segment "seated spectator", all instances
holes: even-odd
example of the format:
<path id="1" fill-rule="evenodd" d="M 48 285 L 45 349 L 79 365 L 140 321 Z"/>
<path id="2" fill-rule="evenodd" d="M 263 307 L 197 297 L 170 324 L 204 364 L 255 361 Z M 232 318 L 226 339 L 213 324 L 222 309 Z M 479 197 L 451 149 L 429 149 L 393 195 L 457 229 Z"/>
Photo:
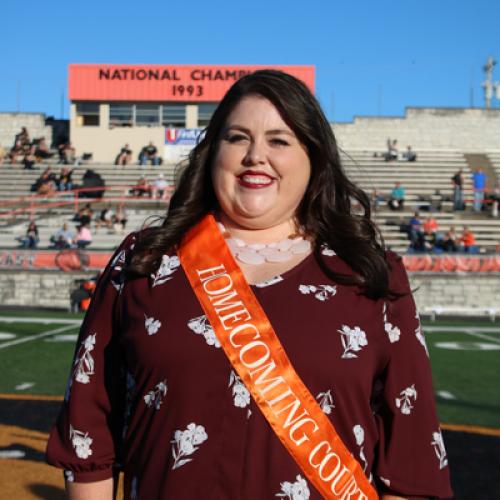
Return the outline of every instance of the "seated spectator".
<path id="1" fill-rule="evenodd" d="M 52 171 L 50 167 L 49 167 L 44 170 L 40 176 L 31 187 L 31 191 L 35 191 L 38 195 L 49 196 L 55 194 L 56 188 L 56 182 L 55 175 Z"/>
<path id="2" fill-rule="evenodd" d="M 412 247 L 418 246 L 421 242 L 422 235 L 422 221 L 421 223 L 419 212 L 415 212 L 413 216 L 409 222 L 409 238 L 412 244 Z"/>
<path id="3" fill-rule="evenodd" d="M 491 207 L 491 216 L 495 218 L 498 217 L 500 200 L 500 182 L 497 182 L 494 188 L 487 195 L 488 201 L 489 199 L 489 204 Z"/>
<path id="4" fill-rule="evenodd" d="M 462 235 L 459 240 L 460 244 L 460 250 L 469 253 L 477 253 L 477 248 L 475 238 L 475 236 L 469 228 L 468 226 L 464 226 L 463 230 Z"/>
<path id="5" fill-rule="evenodd" d="M 456 231 L 454 226 L 451 226 L 449 230 L 447 232 L 441 244 L 442 247 L 445 252 L 456 252 L 458 248 Z"/>
<path id="6" fill-rule="evenodd" d="M 70 142 L 66 142 L 59 145 L 58 148 L 59 159 L 58 164 L 72 164 L 75 162 L 76 154 L 75 149 Z"/>
<path id="7" fill-rule="evenodd" d="M 73 233 L 69 228 L 67 223 L 64 223 L 62 227 L 52 236 L 51 236 L 50 240 L 54 245 L 55 248 L 60 249 L 64 249 L 72 247 L 74 237 Z"/>
<path id="8" fill-rule="evenodd" d="M 125 146 L 121 148 L 121 149 L 115 160 L 115 165 L 120 165 L 124 166 L 130 163 L 132 158 L 132 151 L 133 150 L 129 149 L 129 144 L 125 144 Z"/>
<path id="9" fill-rule="evenodd" d="M 429 215 L 423 225 L 423 228 L 424 232 L 428 232 L 437 233 L 438 229 L 438 224 L 436 220 L 433 216 Z"/>
<path id="10" fill-rule="evenodd" d="M 164 174 L 160 173 L 153 183 L 152 190 L 152 198 L 156 199 L 159 198 L 165 200 L 169 199 L 171 190 L 169 183 L 164 179 Z"/>
<path id="11" fill-rule="evenodd" d="M 417 154 L 413 151 L 411 146 L 409 144 L 407 147 L 407 151 L 402 155 L 405 160 L 409 162 L 413 162 L 416 161 L 417 157 Z"/>
<path id="12" fill-rule="evenodd" d="M 89 202 L 84 207 L 80 208 L 73 218 L 73 221 L 77 222 L 81 225 L 89 225 L 92 219 L 93 215 L 93 211 Z"/>
<path id="13" fill-rule="evenodd" d="M 73 171 L 66 167 L 62 167 L 59 176 L 57 180 L 57 189 L 60 191 L 68 191 L 72 190 L 73 186 L 72 175 Z"/>
<path id="14" fill-rule="evenodd" d="M 380 206 L 380 204 L 386 201 L 384 196 L 380 195 L 375 188 L 374 188 L 371 193 L 370 198 L 371 204 L 374 211 L 378 210 Z"/>
<path id="15" fill-rule="evenodd" d="M 422 241 L 423 239 L 423 250 L 427 252 L 431 252 L 435 250 L 438 246 L 437 244 L 438 242 L 437 238 L 436 233 L 432 231 L 429 229 L 426 230 L 425 231 L 424 229 Z"/>
<path id="16" fill-rule="evenodd" d="M 132 196 L 139 197 L 146 196 L 150 197 L 151 195 L 151 186 L 148 182 L 145 176 L 141 176 L 138 182 L 135 186 L 133 186 L 130 192 Z"/>
<path id="17" fill-rule="evenodd" d="M 122 233 L 125 229 L 128 219 L 128 217 L 126 209 L 121 205 L 117 208 L 116 212 L 113 217 L 113 226 L 116 232 L 118 233 Z"/>
<path id="18" fill-rule="evenodd" d="M 154 146 L 153 142 L 149 142 L 148 146 L 143 147 L 139 155 L 139 161 L 140 165 L 147 165 L 148 161 L 150 161 L 152 165 L 158 165 L 162 162 L 158 154 L 158 149 Z"/>
<path id="19" fill-rule="evenodd" d="M 77 232 L 75 242 L 78 248 L 85 248 L 92 243 L 92 235 L 88 224 L 82 224 L 77 227 Z"/>
<path id="20" fill-rule="evenodd" d="M 389 138 L 387 140 L 387 150 L 386 152 L 383 156 L 386 162 L 387 161 L 393 161 L 398 159 L 399 154 L 397 146 L 397 141 L 396 139 L 392 140 Z"/>
<path id="21" fill-rule="evenodd" d="M 90 198 L 102 198 L 105 191 L 104 189 L 100 190 L 94 188 L 105 187 L 105 182 L 99 173 L 91 169 L 87 169 L 84 174 L 82 178 L 83 184 L 81 189 L 88 190 L 81 193 L 79 197 Z"/>
<path id="22" fill-rule="evenodd" d="M 395 182 L 395 186 L 391 192 L 389 202 L 388 200 L 388 205 L 391 210 L 403 210 L 404 206 L 405 194 L 405 190 L 402 186 L 400 182 Z"/>
<path id="23" fill-rule="evenodd" d="M 95 222 L 96 232 L 100 229 L 100 227 L 104 225 L 105 226 L 110 230 L 112 229 L 113 225 L 113 219 L 114 213 L 110 206 L 106 206 L 108 207 L 103 208 Z"/>
<path id="24" fill-rule="evenodd" d="M 29 134 L 26 127 L 21 127 L 21 131 L 17 134 L 15 135 L 14 144 L 14 145 L 18 143 L 19 143 L 22 149 L 27 149 L 30 145 L 30 139 Z"/>
<path id="25" fill-rule="evenodd" d="M 30 249 L 35 249 L 39 242 L 39 232 L 35 222 L 30 222 L 25 235 L 22 237 L 15 238 L 21 243 L 21 248 Z"/>
<path id="26" fill-rule="evenodd" d="M 36 144 L 34 150 L 34 155 L 37 161 L 39 162 L 45 159 L 51 158 L 53 156 L 52 153 L 50 153 L 48 148 L 44 137 L 42 137 L 36 141 Z"/>
<path id="27" fill-rule="evenodd" d="M 33 170 L 34 170 L 34 167 L 36 160 L 35 156 L 29 152 L 24 155 L 23 161 L 24 169 Z"/>
<path id="28" fill-rule="evenodd" d="M 15 164 L 17 160 L 17 156 L 19 156 L 24 155 L 25 151 L 20 141 L 16 141 L 14 145 L 11 149 L 9 153 L 9 159 L 11 164 Z"/>

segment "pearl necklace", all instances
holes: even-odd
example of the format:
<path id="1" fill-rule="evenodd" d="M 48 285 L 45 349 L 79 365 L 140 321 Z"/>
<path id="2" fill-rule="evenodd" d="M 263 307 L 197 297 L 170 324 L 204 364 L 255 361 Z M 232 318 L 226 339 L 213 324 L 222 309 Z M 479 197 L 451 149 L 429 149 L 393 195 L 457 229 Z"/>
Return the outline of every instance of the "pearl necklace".
<path id="1" fill-rule="evenodd" d="M 248 244 L 238 238 L 231 237 L 223 224 L 218 222 L 219 228 L 226 239 L 226 243 L 230 249 L 234 257 L 242 263 L 254 265 L 260 265 L 267 262 L 272 263 L 285 262 L 291 259 L 295 255 L 307 253 L 311 250 L 311 243 L 300 236 L 292 238 L 289 237 L 280 241 L 271 243 L 260 243 Z"/>

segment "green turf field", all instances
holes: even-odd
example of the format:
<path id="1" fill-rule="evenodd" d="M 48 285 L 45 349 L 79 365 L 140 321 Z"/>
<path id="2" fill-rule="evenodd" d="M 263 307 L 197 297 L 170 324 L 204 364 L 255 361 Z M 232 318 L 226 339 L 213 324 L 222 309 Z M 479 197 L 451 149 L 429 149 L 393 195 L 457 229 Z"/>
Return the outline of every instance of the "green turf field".
<path id="1" fill-rule="evenodd" d="M 423 324 L 432 364 L 438 411 L 441 422 L 446 423 L 482 426 L 500 429 L 500 323 L 449 321 Z M 81 315 L 33 311 L 0 313 L 0 393 L 63 395 L 70 366 Z"/>

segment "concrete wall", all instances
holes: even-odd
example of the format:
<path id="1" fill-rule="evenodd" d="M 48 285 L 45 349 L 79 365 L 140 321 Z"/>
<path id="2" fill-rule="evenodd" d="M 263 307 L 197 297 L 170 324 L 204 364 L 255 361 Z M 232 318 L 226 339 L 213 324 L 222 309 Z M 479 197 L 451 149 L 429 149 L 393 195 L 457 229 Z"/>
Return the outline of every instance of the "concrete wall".
<path id="1" fill-rule="evenodd" d="M 451 149 L 466 152 L 484 152 L 490 150 L 500 150 L 500 109 L 440 108 L 407 108 L 404 117 L 356 117 L 352 123 L 333 123 L 333 129 L 340 146 L 347 150 L 360 149 L 374 151 L 385 151 L 387 138 L 397 139 L 401 150 L 410 144 L 417 151 L 422 150 Z"/>
<path id="2" fill-rule="evenodd" d="M 27 129 L 31 139 L 41 137 L 45 137 L 47 145 L 50 145 L 52 141 L 52 128 L 45 125 L 45 115 L 42 113 L 6 113 L 0 112 L 0 145 L 7 150 L 8 152 L 13 145 L 15 135 L 20 132 L 21 127 L 25 126 Z"/>
<path id="3" fill-rule="evenodd" d="M 412 288 L 419 288 L 415 293 L 415 297 L 419 310 L 423 311 L 428 307 L 441 306 L 486 307 L 500 307 L 498 300 L 500 293 L 500 274 L 468 275 L 430 275 L 414 273 L 410 277 Z M 45 307 L 67 309 L 69 305 L 69 295 L 75 280 L 92 276 L 96 273 L 69 273 L 42 271 L 21 272 L 17 271 L 0 271 L 0 304 L 14 306 Z"/>

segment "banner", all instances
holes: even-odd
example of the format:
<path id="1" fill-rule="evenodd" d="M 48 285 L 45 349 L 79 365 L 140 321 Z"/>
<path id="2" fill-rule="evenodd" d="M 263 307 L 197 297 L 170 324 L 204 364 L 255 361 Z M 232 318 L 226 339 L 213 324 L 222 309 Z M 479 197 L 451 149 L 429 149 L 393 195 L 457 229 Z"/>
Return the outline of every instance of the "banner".
<path id="1" fill-rule="evenodd" d="M 167 128 L 165 131 L 165 136 L 164 159 L 167 162 L 178 162 L 187 157 L 192 149 L 199 141 L 201 139 L 202 129 L 194 128 L 190 129 L 184 128 Z"/>

